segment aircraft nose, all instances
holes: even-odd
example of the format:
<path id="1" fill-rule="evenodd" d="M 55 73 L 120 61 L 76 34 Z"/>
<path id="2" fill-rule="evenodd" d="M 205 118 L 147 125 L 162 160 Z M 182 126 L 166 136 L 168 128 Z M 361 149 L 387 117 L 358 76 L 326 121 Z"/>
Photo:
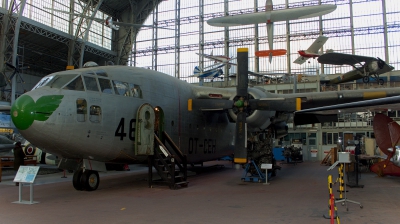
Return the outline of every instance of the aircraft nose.
<path id="1" fill-rule="evenodd" d="M 25 130 L 30 127 L 34 120 L 35 114 L 33 110 L 32 104 L 34 105 L 35 103 L 33 99 L 28 95 L 25 94 L 16 99 L 11 108 L 11 117 L 13 122 L 17 129 L 21 130 Z"/>
<path id="2" fill-rule="evenodd" d="M 38 93 L 35 95 L 42 95 L 36 101 L 27 93 L 18 98 L 14 103 L 11 108 L 11 114 L 12 120 L 15 126 L 20 130 L 26 130 L 32 125 L 35 120 L 39 122 L 47 120 L 59 106 L 64 96 L 62 95 L 45 95 Z"/>

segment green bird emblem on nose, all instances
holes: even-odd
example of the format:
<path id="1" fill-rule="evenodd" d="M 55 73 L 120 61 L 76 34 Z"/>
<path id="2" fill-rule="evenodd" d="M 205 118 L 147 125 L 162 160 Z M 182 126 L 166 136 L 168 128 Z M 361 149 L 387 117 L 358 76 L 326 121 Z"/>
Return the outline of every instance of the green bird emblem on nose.
<path id="1" fill-rule="evenodd" d="M 40 121 L 46 121 L 59 106 L 64 95 L 53 95 L 43 96 L 39 98 L 36 102 L 28 95 L 22 95 L 14 103 L 11 108 L 11 114 L 12 120 L 16 127 L 20 130 L 25 130 L 30 127 L 35 120 Z"/>

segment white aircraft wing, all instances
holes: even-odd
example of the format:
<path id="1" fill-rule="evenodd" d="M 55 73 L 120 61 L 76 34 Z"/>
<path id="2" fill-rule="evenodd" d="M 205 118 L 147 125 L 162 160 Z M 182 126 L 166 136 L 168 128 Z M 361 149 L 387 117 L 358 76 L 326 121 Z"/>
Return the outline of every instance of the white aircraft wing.
<path id="1" fill-rule="evenodd" d="M 300 65 L 307 61 L 309 58 L 303 57 L 304 56 L 300 56 L 292 63 L 300 64 Z"/>
<path id="2" fill-rule="evenodd" d="M 142 27 L 157 28 L 161 29 L 176 30 L 174 29 L 162 27 L 158 27 L 150 25 L 146 25 L 136 24 L 130 23 L 120 22 L 114 21 L 112 22 L 114 25 L 121 26 L 127 26 L 138 27 L 138 28 Z"/>
<path id="3" fill-rule="evenodd" d="M 319 36 L 310 46 L 306 51 L 308 54 L 308 52 L 317 54 L 320 48 L 325 44 L 328 39 L 328 37 L 323 36 Z"/>
<path id="4" fill-rule="evenodd" d="M 295 8 L 287 9 L 272 11 L 270 13 L 270 21 L 272 22 L 302 19 L 324 15 L 333 11 L 336 9 L 336 5 L 324 4 L 326 5 L 321 5 Z M 266 23 L 268 19 L 266 12 L 258 12 L 256 13 L 244 14 L 232 16 L 228 16 L 210 19 L 206 22 L 212 26 L 223 27 L 245 25 L 249 25 L 253 24 Z"/>

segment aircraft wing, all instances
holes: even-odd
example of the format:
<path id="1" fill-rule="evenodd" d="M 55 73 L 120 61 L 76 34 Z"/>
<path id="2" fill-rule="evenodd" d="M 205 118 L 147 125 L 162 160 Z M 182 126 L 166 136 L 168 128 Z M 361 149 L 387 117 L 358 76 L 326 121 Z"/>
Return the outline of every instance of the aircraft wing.
<path id="1" fill-rule="evenodd" d="M 294 114 L 294 123 L 297 125 L 316 123 L 326 122 L 333 121 L 337 121 L 337 113 L 347 113 L 365 111 L 381 111 L 396 110 L 400 110 L 400 96 L 392 96 L 383 98 L 360 101 L 356 102 L 339 104 L 335 105 L 328 106 L 318 107 L 296 111 Z"/>
<path id="2" fill-rule="evenodd" d="M 332 52 L 334 53 L 327 53 L 322 55 L 317 58 L 318 62 L 324 64 L 343 65 L 353 65 L 358 63 L 363 62 L 377 61 L 377 59 L 373 57 L 365 56 L 354 55 L 348 54 L 338 53 Z"/>
<path id="3" fill-rule="evenodd" d="M 202 57 L 204 57 L 208 59 L 216 61 L 223 62 L 221 59 L 217 56 L 205 54 L 201 54 L 197 53 L 196 54 Z M 226 62 L 224 62 L 225 64 L 236 65 L 237 65 L 236 63 Z M 234 59 L 235 58 L 231 58 L 230 60 L 229 58 L 229 61 Z"/>
<path id="4" fill-rule="evenodd" d="M 319 36 L 310 46 L 310 47 L 305 51 L 310 52 L 317 54 L 320 48 L 325 44 L 328 39 L 328 37 L 323 36 Z"/>
<path id="5" fill-rule="evenodd" d="M 283 21 L 301 19 L 309 18 L 324 15 L 333 11 L 336 9 L 336 5 L 325 4 L 323 5 L 312 6 L 293 8 L 281 10 L 269 11 L 271 17 L 267 18 L 267 12 L 261 12 L 222 17 L 210 19 L 206 22 L 212 26 L 223 27 L 245 25 L 249 25 L 253 24 L 266 23 L 268 19 L 271 22 Z"/>
<path id="6" fill-rule="evenodd" d="M 300 65 L 307 61 L 309 58 L 303 57 L 304 56 L 300 56 L 292 63 L 300 64 Z"/>
<path id="7" fill-rule="evenodd" d="M 113 24 L 119 26 L 130 26 L 138 28 L 144 27 L 153 28 L 165 29 L 170 30 L 176 30 L 174 29 L 164 27 L 160 27 L 149 25 L 145 25 L 137 24 L 129 23 L 121 22 L 113 21 Z"/>

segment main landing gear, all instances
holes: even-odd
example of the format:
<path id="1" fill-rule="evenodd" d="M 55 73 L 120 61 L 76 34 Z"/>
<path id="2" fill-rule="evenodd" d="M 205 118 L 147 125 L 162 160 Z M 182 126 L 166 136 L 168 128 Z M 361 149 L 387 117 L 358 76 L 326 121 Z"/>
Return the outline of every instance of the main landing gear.
<path id="1" fill-rule="evenodd" d="M 85 170 L 85 172 L 84 173 L 82 169 L 75 171 L 73 177 L 73 185 L 75 189 L 80 191 L 84 190 L 89 191 L 93 191 L 97 189 L 99 185 L 100 180 L 99 175 L 97 171 L 89 170 Z"/>
<path id="2" fill-rule="evenodd" d="M 378 81 L 376 82 L 380 85 L 383 85 L 384 84 L 384 80 L 382 78 L 378 78 L 380 77 L 376 75 L 373 77 Z M 364 76 L 363 78 L 363 82 L 365 83 L 369 83 L 370 79 L 370 77 L 368 76 Z"/>

